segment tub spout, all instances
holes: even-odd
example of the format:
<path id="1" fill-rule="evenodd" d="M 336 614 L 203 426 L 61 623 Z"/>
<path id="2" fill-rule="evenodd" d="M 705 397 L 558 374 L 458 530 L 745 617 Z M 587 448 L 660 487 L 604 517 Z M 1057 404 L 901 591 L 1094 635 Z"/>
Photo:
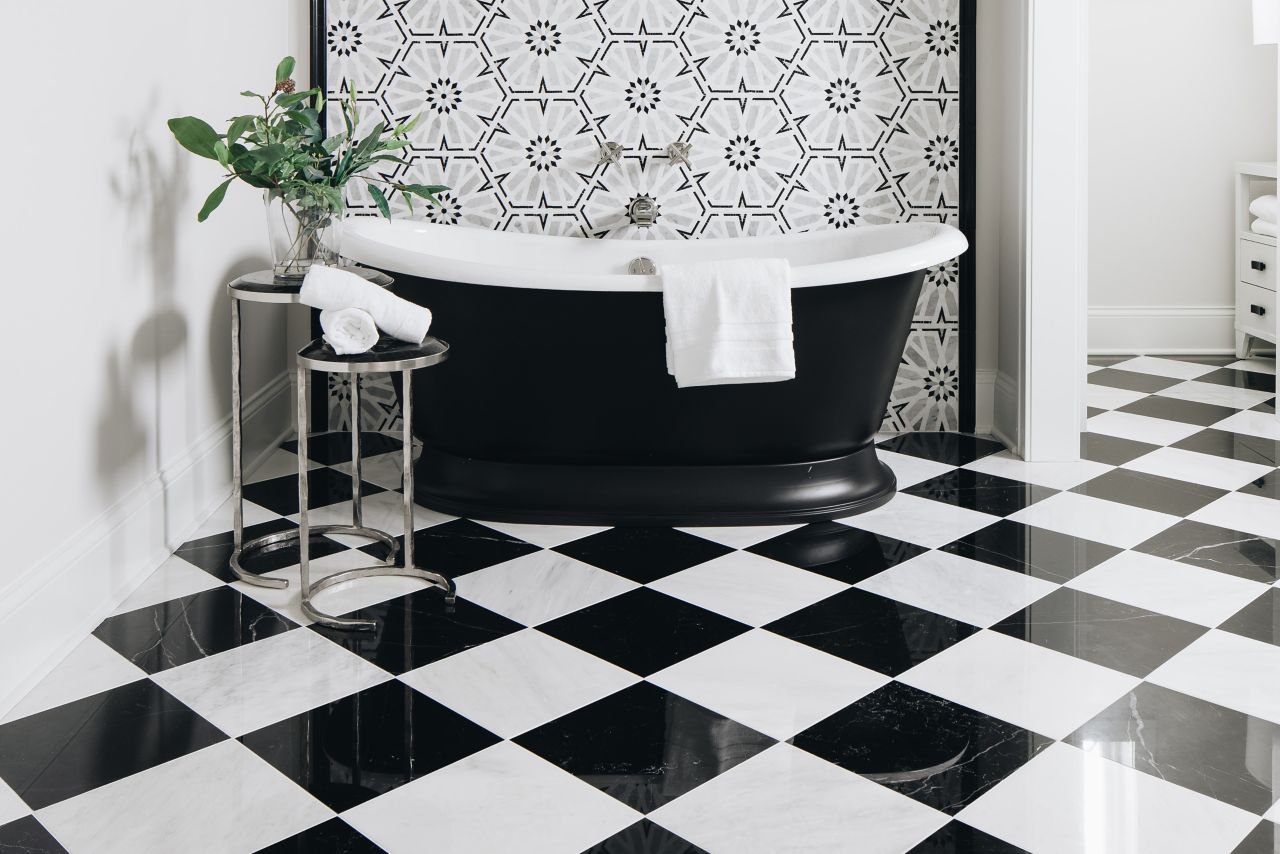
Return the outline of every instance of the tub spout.
<path id="1" fill-rule="evenodd" d="M 656 220 L 658 209 L 656 202 L 650 197 L 646 195 L 641 195 L 632 201 L 628 209 L 629 216 L 633 224 L 640 227 L 647 228 L 652 226 Z"/>

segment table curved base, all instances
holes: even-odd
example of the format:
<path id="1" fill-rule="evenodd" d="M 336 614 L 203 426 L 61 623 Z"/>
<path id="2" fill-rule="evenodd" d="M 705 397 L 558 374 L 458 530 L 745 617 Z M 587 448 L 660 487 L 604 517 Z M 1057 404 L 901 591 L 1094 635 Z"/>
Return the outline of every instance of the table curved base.
<path id="1" fill-rule="evenodd" d="M 294 528 L 260 537 L 243 544 L 241 548 L 234 550 L 229 561 L 231 570 L 236 577 L 247 584 L 264 588 L 283 589 L 289 586 L 289 580 L 263 577 L 249 572 L 241 564 L 242 555 L 271 550 L 298 543 L 301 529 Z M 362 526 L 348 525 L 312 525 L 309 532 L 312 537 L 332 534 L 359 537 L 383 544 L 389 550 L 385 562 L 393 565 L 399 550 L 398 542 L 385 532 Z"/>
<path id="2" fill-rule="evenodd" d="M 343 629 L 376 630 L 377 624 L 375 620 L 342 618 L 330 615 L 316 609 L 311 601 L 315 594 L 336 585 L 365 578 L 382 577 L 403 577 L 420 579 L 443 589 L 446 595 L 446 605 L 451 608 L 456 600 L 456 587 L 452 579 L 437 573 L 427 570 L 394 566 L 372 566 L 345 570 L 327 576 L 303 588 L 301 600 L 301 610 L 306 617 L 324 626 Z"/>

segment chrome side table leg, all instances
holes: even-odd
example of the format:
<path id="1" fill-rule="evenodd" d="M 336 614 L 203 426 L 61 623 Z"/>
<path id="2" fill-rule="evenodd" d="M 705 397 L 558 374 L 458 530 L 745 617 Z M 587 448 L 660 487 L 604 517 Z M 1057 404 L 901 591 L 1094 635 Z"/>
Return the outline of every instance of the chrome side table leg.
<path id="1" fill-rule="evenodd" d="M 363 527 L 362 500 L 362 470 L 360 418 L 361 410 L 360 383 L 360 374 L 351 374 L 350 423 L 352 450 L 352 479 L 353 527 Z"/>
<path id="2" fill-rule="evenodd" d="M 443 588 L 446 594 L 446 605 L 452 608 L 456 601 L 456 585 L 452 579 L 440 574 L 418 568 L 414 560 L 413 542 L 414 538 L 414 472 L 412 454 L 412 414 L 413 410 L 412 371 L 404 369 L 401 373 L 403 390 L 402 399 L 402 477 L 404 528 L 404 567 L 407 573 L 411 573 Z"/>
<path id="3" fill-rule="evenodd" d="M 279 589 L 288 587 L 288 580 L 261 577 L 244 570 L 240 563 L 240 558 L 244 548 L 243 495 L 243 447 L 242 424 L 241 355 L 241 333 L 240 300 L 232 295 L 231 300 L 231 375 L 232 415 L 233 549 L 228 565 L 239 580 L 254 586 Z M 254 543 L 269 545 L 260 540 Z"/>

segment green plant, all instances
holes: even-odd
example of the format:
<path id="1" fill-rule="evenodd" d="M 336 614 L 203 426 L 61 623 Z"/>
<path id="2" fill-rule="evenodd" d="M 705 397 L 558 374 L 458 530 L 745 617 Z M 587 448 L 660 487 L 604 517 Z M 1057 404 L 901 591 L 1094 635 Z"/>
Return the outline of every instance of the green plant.
<path id="1" fill-rule="evenodd" d="M 300 222 L 325 225 L 332 216 L 340 216 L 344 207 L 344 189 L 349 181 L 378 163 L 408 164 L 396 153 L 410 145 L 407 137 L 421 119 L 420 115 L 394 125 L 381 120 L 362 138 L 356 138 L 358 118 L 355 90 L 339 102 L 345 130 L 326 137 L 319 118 L 325 99 L 317 88 L 297 92 L 291 76 L 295 66 L 294 57 L 285 57 L 276 68 L 274 88 L 268 96 L 245 90 L 241 95 L 261 102 L 262 112 L 234 117 L 222 135 L 204 120 L 189 116 L 170 119 L 167 124 L 179 143 L 191 153 L 218 162 L 227 172 L 225 179 L 210 193 L 199 212 L 198 220 L 202 222 L 222 203 L 229 185 L 237 179 L 257 188 L 279 192 Z M 449 188 L 437 185 L 407 184 L 376 177 L 365 177 L 367 187 L 381 215 L 391 218 L 387 194 L 401 193 L 411 210 L 414 197 L 439 205 L 436 195 Z"/>

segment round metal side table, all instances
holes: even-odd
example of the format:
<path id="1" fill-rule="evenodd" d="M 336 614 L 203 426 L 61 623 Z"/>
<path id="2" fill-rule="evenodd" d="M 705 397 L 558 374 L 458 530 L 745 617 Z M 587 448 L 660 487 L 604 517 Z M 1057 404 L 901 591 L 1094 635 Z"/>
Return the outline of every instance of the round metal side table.
<path id="1" fill-rule="evenodd" d="M 335 617 L 319 610 L 311 603 L 314 595 L 337 584 L 364 578 L 387 576 L 419 578 L 445 590 L 447 605 L 451 607 L 457 597 L 454 581 L 444 575 L 416 566 L 414 559 L 414 479 L 411 429 L 413 412 L 412 371 L 438 364 L 448 357 L 449 344 L 429 335 L 420 345 L 406 344 L 385 338 L 366 354 L 339 356 L 319 338 L 299 351 L 297 361 L 297 412 L 299 440 L 299 519 L 301 610 L 310 619 L 322 625 L 346 629 L 376 629 L 376 621 Z M 404 541 L 402 546 L 403 566 L 396 566 L 394 554 L 382 565 L 342 570 L 310 583 L 309 540 L 314 529 L 309 523 L 307 445 L 307 428 L 310 375 L 312 371 L 352 374 L 353 387 L 361 374 L 400 372 L 402 379 L 402 473 Z M 354 414 L 350 426 L 354 435 L 359 433 L 359 418 Z M 375 532 L 389 538 L 385 532 Z"/>
<path id="2" fill-rule="evenodd" d="M 233 549 L 229 564 L 233 574 L 240 580 L 255 586 L 280 589 L 288 587 L 288 580 L 262 577 L 246 571 L 241 562 L 243 555 L 281 548 L 299 541 L 300 529 L 294 529 L 244 541 L 241 361 L 241 335 L 240 302 L 300 304 L 301 280 L 276 279 L 271 269 L 241 276 L 227 285 L 231 306 L 232 471 L 233 485 Z M 358 429 L 352 432 L 352 464 L 353 516 L 352 525 L 311 526 L 310 535 L 319 536 L 328 533 L 361 537 L 381 542 L 391 550 L 388 560 L 393 563 L 397 547 L 395 541 L 384 533 L 363 525 L 362 517 L 360 433 Z M 349 270 L 382 287 L 392 284 L 393 278 L 377 270 L 349 266 Z M 360 396 L 358 378 L 351 385 L 352 412 L 359 412 Z M 300 459 L 306 460 L 305 444 L 299 444 Z"/>

